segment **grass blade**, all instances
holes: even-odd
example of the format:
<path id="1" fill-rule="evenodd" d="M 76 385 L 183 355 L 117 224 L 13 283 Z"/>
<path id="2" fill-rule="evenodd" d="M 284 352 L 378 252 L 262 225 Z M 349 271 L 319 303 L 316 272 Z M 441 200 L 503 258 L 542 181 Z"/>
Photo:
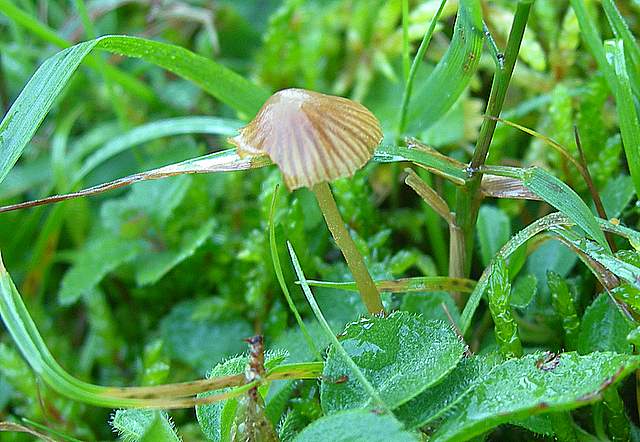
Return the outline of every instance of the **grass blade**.
<path id="1" fill-rule="evenodd" d="M 624 48 L 622 40 L 616 40 L 606 44 L 606 53 L 613 67 L 615 87 L 614 92 L 619 123 L 621 133 L 623 142 L 623 146 L 632 180 L 636 191 L 636 195 L 640 196 L 640 122 L 635 105 L 631 86 L 629 73 L 626 65 L 624 53 Z"/>
<path id="2" fill-rule="evenodd" d="M 545 170 L 535 166 L 524 169 L 498 166 L 484 166 L 481 171 L 501 176 L 520 179 L 527 188 L 548 203 L 571 219 L 601 245 L 610 252 L 609 246 L 595 216 L 581 198 L 566 184 Z"/>
<path id="3" fill-rule="evenodd" d="M 134 37 L 122 36 L 106 36 L 70 47 L 52 56 L 43 63 L 29 81 L 0 124 L 0 182 L 4 179 L 19 157 L 72 75 L 86 56 L 95 48 L 131 57 L 140 58 L 166 69 L 194 83 L 218 99 L 246 116 L 252 116 L 267 98 L 268 93 L 222 65 L 177 46 Z"/>
<path id="4" fill-rule="evenodd" d="M 264 156 L 240 158 L 234 148 L 169 165 L 114 180 L 71 193 L 52 196 L 40 199 L 0 207 L 0 213 L 54 203 L 71 199 L 95 195 L 143 181 L 161 179 L 184 174 L 191 174 L 238 171 L 258 168 L 272 164 L 268 157 Z"/>
<path id="5" fill-rule="evenodd" d="M 413 106 L 409 106 L 408 117 L 408 130 L 412 133 L 428 128 L 447 112 L 456 101 L 467 86 L 475 73 L 479 62 L 484 39 L 482 18 L 480 2 L 476 0 L 460 0 L 453 36 L 447 51 L 427 79 L 416 92 L 412 100 Z"/>
<path id="6" fill-rule="evenodd" d="M 298 278 L 302 286 L 303 291 L 318 321 L 335 348 L 342 356 L 346 364 L 350 367 L 354 374 L 362 384 L 371 397 L 374 403 L 381 409 L 390 413 L 386 405 L 378 393 L 361 371 L 342 346 L 336 337 L 321 311 L 306 280 L 305 276 L 301 268 L 296 254 L 291 244 L 288 241 L 287 244 L 294 268 Z"/>
<path id="7" fill-rule="evenodd" d="M 275 273 L 279 284 L 290 309 L 294 315 L 309 348 L 311 354 L 315 356 L 317 360 L 322 360 L 320 353 L 315 345 L 311 336 L 294 303 L 287 286 L 283 274 L 277 247 L 275 229 L 275 209 L 278 192 L 278 185 L 274 190 L 270 211 L 269 220 L 269 240 L 271 256 Z"/>
<path id="8" fill-rule="evenodd" d="M 464 184 L 467 176 L 463 165 L 456 162 L 434 150 L 427 150 L 422 148 L 394 146 L 379 146 L 375 153 L 373 160 L 381 163 L 410 161 L 459 185 Z"/>
<path id="9" fill-rule="evenodd" d="M 403 3 L 403 41 L 406 47 L 403 52 L 405 71 L 409 73 L 405 77 L 406 81 L 401 104 L 400 116 L 397 133 L 399 137 L 404 132 L 407 121 L 407 114 L 413 88 L 413 84 L 419 65 L 423 59 L 438 21 L 446 3 L 446 0 L 441 0 L 440 6 L 431 20 L 429 27 L 424 35 L 415 57 L 412 62 L 410 69 L 408 69 L 408 12 L 405 8 L 408 10 L 408 2 L 405 0 Z"/>
<path id="10" fill-rule="evenodd" d="M 632 65 L 630 67 L 633 72 L 631 78 L 633 82 L 632 86 L 634 87 L 636 93 L 638 93 L 640 88 L 640 79 L 638 78 L 640 66 L 640 47 L 613 0 L 603 0 L 602 4 L 610 25 L 617 39 L 621 39 L 624 43 L 624 50 L 629 57 Z"/>

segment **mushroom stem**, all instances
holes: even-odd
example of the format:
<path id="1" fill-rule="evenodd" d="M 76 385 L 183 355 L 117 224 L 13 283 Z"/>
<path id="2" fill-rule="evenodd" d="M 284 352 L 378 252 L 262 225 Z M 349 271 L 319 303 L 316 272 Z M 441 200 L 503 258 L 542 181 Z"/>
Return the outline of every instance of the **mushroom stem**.
<path id="1" fill-rule="evenodd" d="M 312 188 L 329 229 L 336 243 L 340 249 L 352 274 L 363 301 L 368 311 L 373 314 L 379 313 L 384 311 L 379 292 L 366 266 L 363 258 L 345 226 L 345 223 L 339 211 L 329 185 L 325 182 L 314 185 Z"/>

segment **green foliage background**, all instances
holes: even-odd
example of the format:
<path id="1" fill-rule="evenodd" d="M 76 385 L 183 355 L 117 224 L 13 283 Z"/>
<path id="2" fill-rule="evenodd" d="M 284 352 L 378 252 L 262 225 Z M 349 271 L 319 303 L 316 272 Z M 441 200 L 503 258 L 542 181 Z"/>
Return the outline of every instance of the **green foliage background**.
<path id="1" fill-rule="evenodd" d="M 352 278 L 309 190 L 280 191 L 272 219 L 285 283 L 325 364 L 322 380 L 276 382 L 266 391 L 266 414 L 283 440 L 320 440 L 329 433 L 337 440 L 416 440 L 465 440 L 477 435 L 490 440 L 596 440 L 639 440 L 634 370 L 639 366 L 633 334 L 640 312 L 638 211 L 640 124 L 636 111 L 640 89 L 640 51 L 633 35 L 639 30 L 640 3 L 633 1 L 537 0 L 533 4 L 501 116 L 555 140 L 566 152 L 508 125 L 498 123 L 489 153 L 490 174 L 514 180 L 537 199 L 486 198 L 471 232 L 474 241 L 469 278 L 475 280 L 426 289 L 400 278 L 451 277 L 448 224 L 404 182 L 403 167 L 410 167 L 455 210 L 482 122 L 498 58 L 482 32 L 483 21 L 498 48 L 505 50 L 516 6 L 514 1 L 447 1 L 425 55 L 416 65 L 413 91 L 404 122 L 400 119 L 408 66 L 441 2 L 410 0 L 403 30 L 403 0 L 259 0 L 68 1 L 0 0 L 0 104 L 5 116 L 0 127 L 0 202 L 4 205 L 77 190 L 125 176 L 229 149 L 226 139 L 250 119 L 272 91 L 296 86 L 362 101 L 380 120 L 386 136 L 374 159 L 353 177 L 332 183 L 336 201 L 375 279 L 396 285 L 382 296 L 391 316 L 358 321 L 365 311 L 358 294 L 344 286 L 317 281 L 349 282 Z M 242 372 L 246 363 L 244 338 L 261 332 L 275 362 L 308 362 L 316 358 L 288 306 L 275 273 L 269 239 L 270 209 L 281 174 L 273 165 L 244 171 L 177 176 L 141 183 L 93 197 L 0 214 L 0 248 L 3 262 L 47 346 L 64 369 L 79 379 L 99 385 L 153 385 Z M 0 331 L 0 420 L 40 428 L 55 439 L 103 440 L 113 438 L 112 428 L 125 440 L 228 440 L 237 404 L 235 399 L 204 407 L 159 412 L 100 408 L 59 395 L 31 370 L 9 334 Z M 573 136 L 578 129 L 586 163 L 610 221 L 597 218 L 589 188 L 573 163 L 581 159 Z M 348 362 L 317 321 L 300 284 L 302 268 L 323 315 L 353 361 Z M 356 375 L 338 382 L 356 363 L 382 400 L 379 404 Z M 30 440 L 31 435 L 0 431 L 0 441 Z M 416 149 L 412 136 L 450 159 Z M 293 267 L 285 240 L 297 252 L 300 268 Z M 622 234 L 608 243 L 601 229 Z M 563 352 L 558 370 L 551 354 Z M 370 413 L 372 406 L 394 413 Z M 464 355 L 466 343 L 476 356 Z"/>

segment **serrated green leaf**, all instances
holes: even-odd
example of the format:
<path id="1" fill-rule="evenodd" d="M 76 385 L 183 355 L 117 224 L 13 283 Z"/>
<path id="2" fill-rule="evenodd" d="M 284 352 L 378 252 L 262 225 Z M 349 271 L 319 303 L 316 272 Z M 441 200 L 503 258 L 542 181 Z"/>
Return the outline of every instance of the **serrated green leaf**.
<path id="1" fill-rule="evenodd" d="M 117 410 L 110 421 L 112 428 L 117 431 L 121 439 L 127 442 L 147 441 L 168 442 L 178 442 L 181 440 L 174 431 L 173 426 L 166 413 L 153 410 L 137 409 L 129 409 L 125 410 Z"/>
<path id="2" fill-rule="evenodd" d="M 228 442 L 230 439 L 230 433 L 238 403 L 238 398 L 234 398 L 224 401 L 200 406 L 196 406 L 196 415 L 201 429 L 208 441 L 221 441 Z M 218 364 L 207 374 L 207 378 L 237 374 L 243 372 L 247 363 L 247 356 L 239 356 L 230 359 Z M 199 394 L 198 397 L 204 397 L 215 393 L 213 392 Z M 216 394 L 231 390 L 229 389 L 223 389 L 215 392 Z"/>
<path id="3" fill-rule="evenodd" d="M 181 440 L 165 417 L 156 413 L 156 417 L 147 429 L 139 442 L 181 442 Z"/>
<path id="4" fill-rule="evenodd" d="M 75 256 L 74 264 L 63 277 L 58 297 L 59 302 L 64 305 L 72 304 L 82 296 L 91 292 L 104 277 L 119 266 L 136 258 L 145 248 L 143 242 L 138 240 L 127 240 L 117 237 L 104 235 L 100 235 L 87 243 Z"/>
<path id="5" fill-rule="evenodd" d="M 226 442 L 230 441 L 230 436 L 231 430 L 236 414 L 239 398 L 230 399 L 205 405 L 200 405 L 196 406 L 196 414 L 198 422 L 202 431 L 208 440 L 217 442 L 220 441 Z M 218 364 L 207 373 L 207 379 L 211 378 L 232 375 L 243 373 L 248 362 L 248 357 L 245 355 L 231 358 Z M 265 355 L 265 368 L 268 369 L 280 363 L 286 355 L 286 352 L 272 352 L 268 351 Z M 231 390 L 231 388 L 223 389 L 199 394 L 198 397 L 206 397 L 215 394 L 223 393 Z"/>
<path id="6" fill-rule="evenodd" d="M 640 364 L 640 357 L 610 353 L 595 352 L 584 356 L 573 353 L 563 353 L 554 357 L 548 354 L 537 353 L 528 355 L 520 359 L 511 359 L 495 367 L 489 375 L 462 400 L 453 415 L 445 421 L 432 437 L 433 442 L 468 440 L 493 428 L 514 419 L 520 419 L 535 414 L 549 412 L 570 410 L 599 400 L 600 392 L 616 383 L 633 372 Z"/>
<path id="7" fill-rule="evenodd" d="M 633 329 L 633 325 L 628 322 L 607 294 L 600 294 L 586 310 L 582 318 L 578 340 L 578 351 L 583 354 L 594 351 L 613 351 L 619 353 L 631 354 L 632 348 L 627 341 L 627 336 Z"/>
<path id="8" fill-rule="evenodd" d="M 460 318 L 460 314 L 454 300 L 449 293 L 440 291 L 425 293 L 408 293 L 402 296 L 402 303 L 400 309 L 412 313 L 417 313 L 421 315 L 426 319 L 435 320 L 439 320 L 448 323 L 452 318 L 455 324 L 459 324 Z M 450 320 L 448 314 L 452 316 Z"/>
<path id="9" fill-rule="evenodd" d="M 511 235 L 511 225 L 509 217 L 499 208 L 485 205 L 480 208 L 476 227 L 480 249 L 481 258 L 483 266 L 487 266 L 492 258 L 498 251 L 509 239 Z"/>
<path id="10" fill-rule="evenodd" d="M 496 362 L 491 358 L 480 356 L 472 356 L 461 360 L 454 370 L 436 385 L 426 390 L 419 395 L 397 408 L 394 413 L 398 419 L 404 423 L 407 428 L 413 429 L 423 427 L 452 409 L 470 391 L 481 382 L 494 366 Z"/>
<path id="11" fill-rule="evenodd" d="M 401 423 L 392 416 L 388 415 L 380 415 L 373 412 L 361 410 L 352 410 L 338 413 L 319 419 L 304 429 L 293 441 L 298 442 L 324 442 L 328 440 L 335 442 L 403 442 L 418 441 L 417 437 L 403 430 Z"/>
<path id="12" fill-rule="evenodd" d="M 372 385 L 379 393 L 385 404 L 392 408 L 396 407 L 416 396 L 441 379 L 455 367 L 463 354 L 465 346 L 449 326 L 439 321 L 427 321 L 420 316 L 402 312 L 395 312 L 385 318 L 375 317 L 362 319 L 348 325 L 340 337 L 341 344 Z M 358 381 L 350 375 L 350 369 L 333 347 L 329 351 L 323 374 L 323 381 L 321 385 L 321 405 L 327 413 L 346 409 L 363 407 L 370 403 L 370 397 Z M 339 382 L 344 376 L 349 376 L 345 382 Z"/>

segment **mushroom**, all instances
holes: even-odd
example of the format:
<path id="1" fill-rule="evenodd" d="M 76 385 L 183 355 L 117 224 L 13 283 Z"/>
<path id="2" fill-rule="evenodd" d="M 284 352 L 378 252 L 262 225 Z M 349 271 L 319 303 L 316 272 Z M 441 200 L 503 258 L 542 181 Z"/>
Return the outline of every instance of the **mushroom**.
<path id="1" fill-rule="evenodd" d="M 351 176 L 370 159 L 383 137 L 379 121 L 369 110 L 362 105 L 348 99 L 300 89 L 285 89 L 274 94 L 266 101 L 254 119 L 240 131 L 239 135 L 228 140 L 237 147 L 240 157 L 251 155 L 268 155 L 279 168 L 290 191 L 303 187 L 311 189 L 315 195 L 328 227 L 337 245 L 341 249 L 365 305 L 371 314 L 383 311 L 380 295 L 359 251 L 345 226 L 328 183 L 339 178 Z"/>

